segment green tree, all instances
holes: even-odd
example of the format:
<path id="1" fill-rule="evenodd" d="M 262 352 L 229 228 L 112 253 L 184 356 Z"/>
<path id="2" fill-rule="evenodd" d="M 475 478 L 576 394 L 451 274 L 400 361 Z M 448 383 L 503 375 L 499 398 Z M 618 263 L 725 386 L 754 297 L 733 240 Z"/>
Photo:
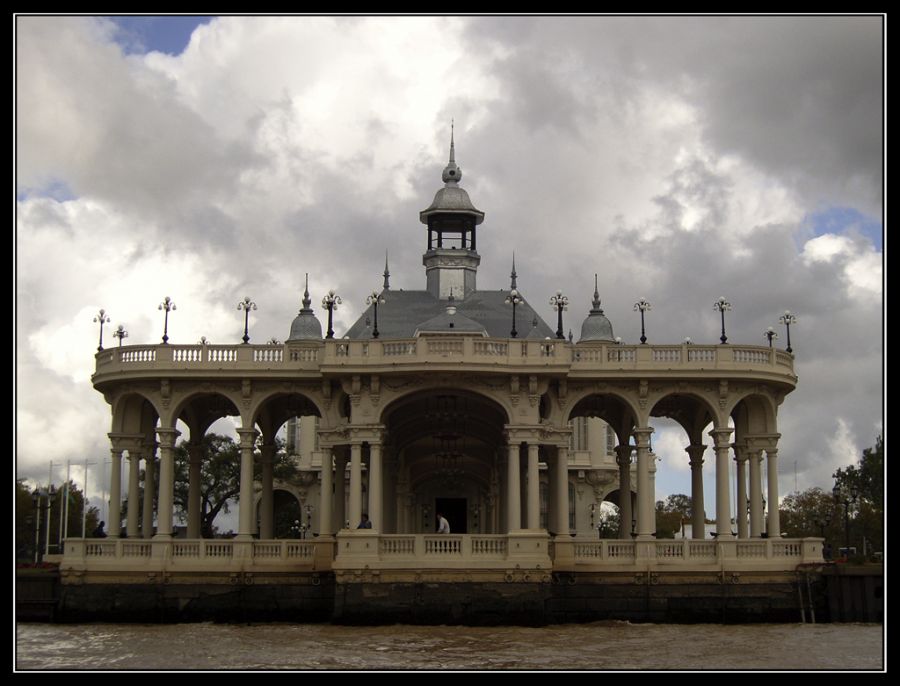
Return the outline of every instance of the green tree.
<path id="1" fill-rule="evenodd" d="M 884 452 L 883 437 L 879 435 L 874 447 L 864 449 L 861 459 L 856 464 L 839 469 L 834 473 L 835 487 L 843 499 L 849 497 L 849 511 L 845 514 L 843 502 L 839 508 L 843 526 L 849 528 L 850 545 L 862 554 L 864 537 L 869 545 L 865 547 L 869 549 L 874 545 L 875 549 L 883 550 L 884 523 Z M 846 530 L 840 540 L 844 544 L 848 533 Z"/>
<path id="2" fill-rule="evenodd" d="M 201 483 L 200 487 L 201 501 L 201 535 L 206 538 L 213 537 L 215 530 L 214 521 L 220 512 L 229 513 L 230 503 L 239 502 L 241 458 L 240 447 L 232 438 L 216 434 L 205 434 L 202 440 Z M 175 448 L 175 483 L 174 496 L 176 512 L 181 519 L 186 521 L 188 513 L 189 483 L 189 456 L 186 442 L 182 442 Z M 275 481 L 290 481 L 300 471 L 284 449 L 284 442 L 276 438 L 276 449 L 273 468 Z M 261 467 L 255 460 L 254 473 L 257 480 L 261 478 Z"/>
<path id="3" fill-rule="evenodd" d="M 49 536 L 51 554 L 60 552 L 60 518 L 66 496 L 68 496 L 68 514 L 67 518 L 69 538 L 82 538 L 82 515 L 84 510 L 85 500 L 82 492 L 74 482 L 70 481 L 66 490 L 63 485 L 51 485 L 48 496 L 47 488 L 39 488 L 40 498 L 40 508 L 39 531 L 36 532 L 37 516 L 38 510 L 34 492 L 24 479 L 17 479 L 16 484 L 15 518 L 16 559 L 24 562 L 33 561 L 34 557 L 36 537 L 42 552 L 46 549 L 47 537 Z M 85 525 L 86 533 L 89 537 L 100 521 L 98 508 L 92 505 L 88 505 Z"/>
<path id="4" fill-rule="evenodd" d="M 840 515 L 836 513 L 834 500 L 831 494 L 818 487 L 814 487 L 801 492 L 793 492 L 783 497 L 779 510 L 781 529 L 789 538 L 818 537 L 822 536 L 834 547 L 839 540 L 842 529 Z"/>
<path id="5" fill-rule="evenodd" d="M 656 501 L 656 538 L 673 538 L 682 530 L 682 521 L 690 519 L 692 511 L 692 502 L 690 496 L 682 494 L 668 495 L 666 501 Z"/>

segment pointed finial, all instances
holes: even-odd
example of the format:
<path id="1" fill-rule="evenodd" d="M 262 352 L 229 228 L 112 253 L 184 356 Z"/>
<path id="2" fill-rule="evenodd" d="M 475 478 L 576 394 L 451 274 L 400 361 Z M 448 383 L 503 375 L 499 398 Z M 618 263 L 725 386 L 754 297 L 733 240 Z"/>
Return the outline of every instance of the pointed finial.
<path id="1" fill-rule="evenodd" d="M 595 289 L 593 297 L 593 310 L 602 312 L 601 307 L 600 309 L 601 301 L 599 296 L 598 285 L 598 278 L 595 272 Z"/>
<path id="2" fill-rule="evenodd" d="M 442 180 L 447 184 L 455 184 L 461 180 L 462 173 L 460 168 L 456 165 L 455 158 L 454 125 L 451 119 L 451 140 L 449 161 L 442 174 Z"/>
<path id="3" fill-rule="evenodd" d="M 388 291 L 390 287 L 389 282 L 390 274 L 388 266 L 388 253 L 386 249 L 385 265 L 383 289 Z"/>
<path id="4" fill-rule="evenodd" d="M 308 289 L 308 273 L 306 273 L 305 284 L 304 296 L 302 301 L 304 310 L 310 310 L 311 302 L 310 295 Z"/>
<path id="5" fill-rule="evenodd" d="M 512 290 L 517 288 L 517 277 L 515 265 L 515 254 L 513 251 L 512 265 L 511 280 L 511 284 L 510 289 Z"/>

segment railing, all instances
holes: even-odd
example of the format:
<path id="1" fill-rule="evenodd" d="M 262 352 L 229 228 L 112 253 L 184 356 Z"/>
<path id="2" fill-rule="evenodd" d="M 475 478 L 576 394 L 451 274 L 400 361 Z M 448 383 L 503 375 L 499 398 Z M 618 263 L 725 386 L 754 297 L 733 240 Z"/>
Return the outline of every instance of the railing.
<path id="1" fill-rule="evenodd" d="M 632 563 L 638 560 L 637 556 L 642 547 L 641 557 L 659 564 L 719 563 L 728 557 L 744 563 L 787 563 L 787 569 L 803 561 L 805 554 L 821 560 L 821 552 L 815 553 L 816 539 L 732 540 L 725 542 L 685 539 L 640 541 L 596 540 L 582 540 L 574 539 L 574 557 L 577 565 L 593 565 L 605 563 Z"/>
<path id="2" fill-rule="evenodd" d="M 641 345 L 594 344 L 574 345 L 564 341 L 493 339 L 471 336 L 434 336 L 417 339 L 387 341 L 332 339 L 280 345 L 182 345 L 128 346 L 101 351 L 96 357 L 96 372 L 113 371 L 119 365 L 125 372 L 131 365 L 163 369 L 170 365 L 178 369 L 211 367 L 217 369 L 244 369 L 256 367 L 293 369 L 307 365 L 311 370 L 332 365 L 387 365 L 393 368 L 435 362 L 466 360 L 474 364 L 502 363 L 546 368 L 549 364 L 570 367 L 574 371 L 681 369 L 690 370 L 725 370 L 774 372 L 783 375 L 793 373 L 793 356 L 786 352 L 761 346 Z"/>
<path id="3" fill-rule="evenodd" d="M 508 543 L 507 536 L 486 534 L 475 535 L 417 534 L 388 534 L 379 536 L 379 556 L 385 560 L 396 559 L 421 559 L 438 558 L 457 559 L 470 558 L 480 560 L 505 560 L 508 553 Z"/>

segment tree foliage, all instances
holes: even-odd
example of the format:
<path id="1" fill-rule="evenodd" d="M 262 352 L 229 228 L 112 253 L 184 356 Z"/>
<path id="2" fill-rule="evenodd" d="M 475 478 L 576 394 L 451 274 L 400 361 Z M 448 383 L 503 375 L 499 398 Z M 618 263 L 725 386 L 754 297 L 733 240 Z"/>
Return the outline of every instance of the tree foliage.
<path id="1" fill-rule="evenodd" d="M 691 518 L 692 508 L 691 497 L 683 494 L 668 495 L 666 501 L 656 501 L 656 538 L 674 538 L 682 529 L 682 522 Z"/>
<path id="2" fill-rule="evenodd" d="M 212 538 L 215 532 L 214 521 L 220 512 L 229 513 L 231 504 L 240 501 L 241 449 L 230 437 L 211 433 L 203 436 L 202 445 L 200 494 L 201 498 L 201 535 L 206 538 Z M 176 513 L 182 520 L 187 521 L 189 496 L 189 473 L 190 461 L 187 444 L 183 441 L 175 448 L 175 483 L 174 496 Z M 283 441 L 276 439 L 276 451 L 273 464 L 274 480 L 279 481 L 289 481 L 300 471 L 285 451 Z M 261 480 L 262 467 L 254 460 L 254 479 Z"/>
<path id="3" fill-rule="evenodd" d="M 46 549 L 47 537 L 49 536 L 49 550 L 51 554 L 60 552 L 60 528 L 61 510 L 68 494 L 67 535 L 71 538 L 80 538 L 82 534 L 82 522 L 85 500 L 82 492 L 74 482 L 69 481 L 67 491 L 64 484 L 51 486 L 49 499 L 46 488 L 37 489 L 40 493 L 40 516 L 35 501 L 35 491 L 22 479 L 18 479 L 16 484 L 15 519 L 16 559 L 23 561 L 33 561 L 36 539 L 42 552 Z M 85 524 L 85 535 L 90 536 L 100 521 L 98 508 L 92 505 L 88 505 Z M 62 534 L 66 536 L 66 526 Z M 49 527 L 47 522 L 49 514 Z"/>

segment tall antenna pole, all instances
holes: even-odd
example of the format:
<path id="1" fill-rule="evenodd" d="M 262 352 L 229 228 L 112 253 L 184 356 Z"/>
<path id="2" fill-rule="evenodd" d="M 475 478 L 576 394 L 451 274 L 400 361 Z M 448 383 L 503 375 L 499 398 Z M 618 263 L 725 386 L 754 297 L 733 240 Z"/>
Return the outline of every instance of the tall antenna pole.
<path id="1" fill-rule="evenodd" d="M 88 503 L 88 499 L 87 495 L 88 491 L 88 466 L 97 463 L 95 462 L 89 462 L 86 458 L 84 465 L 84 486 L 83 497 L 82 520 L 82 538 L 86 538 L 86 518 Z"/>
<path id="2" fill-rule="evenodd" d="M 48 474 L 48 486 L 47 490 L 48 498 L 47 523 L 47 530 L 45 542 L 45 555 L 49 555 L 50 537 L 50 524 L 52 517 L 52 500 L 51 493 L 52 477 L 53 463 L 51 459 Z"/>
<path id="3" fill-rule="evenodd" d="M 70 460 L 67 460 L 66 467 L 65 499 L 64 506 L 64 518 L 65 522 L 64 529 L 64 539 L 68 539 L 68 529 L 69 507 L 69 493 L 70 471 L 71 467 Z"/>

